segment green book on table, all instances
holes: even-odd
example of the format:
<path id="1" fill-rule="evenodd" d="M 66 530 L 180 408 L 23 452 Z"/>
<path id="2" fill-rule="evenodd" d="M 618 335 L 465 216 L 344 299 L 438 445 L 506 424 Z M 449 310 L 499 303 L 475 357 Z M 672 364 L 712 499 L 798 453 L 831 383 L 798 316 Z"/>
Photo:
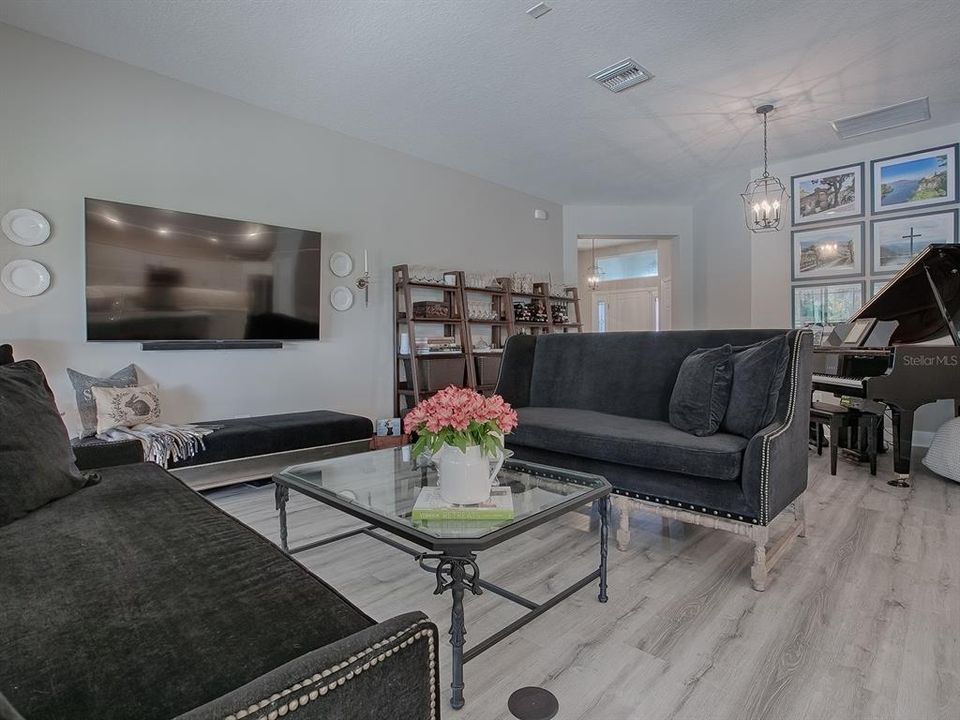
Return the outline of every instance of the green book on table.
<path id="1" fill-rule="evenodd" d="M 500 521 L 514 519 L 514 511 L 511 491 L 509 487 L 491 487 L 491 496 L 487 501 L 473 505 L 453 505 L 443 500 L 437 487 L 425 487 L 421 490 L 412 512 L 412 521 L 459 520 Z"/>

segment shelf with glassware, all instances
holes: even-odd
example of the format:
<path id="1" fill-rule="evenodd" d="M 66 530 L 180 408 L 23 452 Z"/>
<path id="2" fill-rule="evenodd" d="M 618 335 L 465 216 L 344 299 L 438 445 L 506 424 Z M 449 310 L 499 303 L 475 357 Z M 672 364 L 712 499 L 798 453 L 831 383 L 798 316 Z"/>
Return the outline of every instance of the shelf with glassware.
<path id="1" fill-rule="evenodd" d="M 420 267 L 412 273 L 411 269 L 420 266 L 398 265 L 393 267 L 394 299 L 394 408 L 396 417 L 400 417 L 421 400 L 450 384 L 472 387 L 476 385 L 463 291 L 464 276 L 461 271 L 443 271 Z"/>
<path id="2" fill-rule="evenodd" d="M 582 331 L 579 296 L 576 288 L 565 288 L 561 294 L 551 294 L 549 282 L 533 283 L 529 276 L 519 277 L 524 292 L 514 291 L 514 278 L 441 270 L 399 264 L 394 268 L 395 300 L 395 410 L 398 417 L 419 401 L 450 384 L 466 386 L 487 394 L 495 389 L 503 349 L 508 338 L 516 334 L 537 334 L 553 332 Z M 442 328 L 440 336 L 417 331 L 420 324 Z"/>

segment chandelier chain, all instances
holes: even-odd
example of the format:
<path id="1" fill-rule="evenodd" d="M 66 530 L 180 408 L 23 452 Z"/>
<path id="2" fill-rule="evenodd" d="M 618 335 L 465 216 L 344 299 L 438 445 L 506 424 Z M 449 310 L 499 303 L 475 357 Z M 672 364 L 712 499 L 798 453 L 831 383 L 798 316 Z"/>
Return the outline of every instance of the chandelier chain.
<path id="1" fill-rule="evenodd" d="M 763 158 L 764 166 L 763 177 L 769 177 L 768 166 L 768 153 L 767 130 L 767 113 L 763 113 Z"/>

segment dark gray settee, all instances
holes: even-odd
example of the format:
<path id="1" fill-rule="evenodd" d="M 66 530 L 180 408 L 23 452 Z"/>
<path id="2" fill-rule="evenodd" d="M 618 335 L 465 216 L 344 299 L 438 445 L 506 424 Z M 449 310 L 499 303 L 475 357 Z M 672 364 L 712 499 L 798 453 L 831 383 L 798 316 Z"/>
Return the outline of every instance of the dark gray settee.
<path id="1" fill-rule="evenodd" d="M 759 330 L 688 331 L 515 336 L 506 344 L 497 391 L 518 410 L 519 426 L 506 439 L 519 459 L 601 474 L 613 485 L 621 519 L 617 541 L 622 550 L 629 541 L 627 498 L 667 517 L 732 531 L 755 541 L 755 557 L 752 576 L 755 589 L 764 590 L 768 571 L 795 536 L 804 534 L 802 497 L 807 485 L 808 438 L 812 340 L 809 331 Z M 676 429 L 667 422 L 670 398 L 682 360 L 695 349 L 724 345 L 743 346 L 785 334 L 789 351 L 786 373 L 778 394 L 774 420 L 751 438 L 720 432 L 702 438 Z M 797 517 L 794 525 L 775 545 L 768 548 L 768 524 L 791 504 Z"/>
<path id="2" fill-rule="evenodd" d="M 189 720 L 292 717 L 297 720 L 428 719 L 440 717 L 436 627 L 421 613 L 409 613 L 378 624 L 301 565 L 154 464 L 134 464 L 100 469 L 101 482 L 68 495 L 0 528 L 0 720 L 52 720 L 106 718 L 138 720 Z M 84 464 L 97 464 L 87 450 Z"/>

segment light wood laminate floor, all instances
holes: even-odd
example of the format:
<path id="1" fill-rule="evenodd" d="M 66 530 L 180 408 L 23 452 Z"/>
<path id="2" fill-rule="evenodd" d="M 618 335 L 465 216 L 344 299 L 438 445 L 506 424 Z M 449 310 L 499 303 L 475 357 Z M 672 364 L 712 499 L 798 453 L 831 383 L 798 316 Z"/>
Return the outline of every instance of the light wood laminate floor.
<path id="1" fill-rule="evenodd" d="M 632 540 L 627 552 L 617 551 L 611 539 L 608 605 L 597 603 L 595 587 L 586 588 L 465 666 L 467 707 L 458 712 L 444 707 L 444 717 L 465 720 L 510 719 L 505 702 L 512 691 L 527 684 L 546 687 L 560 698 L 559 720 L 693 719 L 950 720 L 960 719 L 960 486 L 925 471 L 916 456 L 911 489 L 889 487 L 891 455 L 881 456 L 879 477 L 872 478 L 864 467 L 841 461 L 837 477 L 830 477 L 828 459 L 811 453 L 807 502 L 808 535 L 796 543 L 773 574 L 769 590 L 759 594 L 750 588 L 751 543 L 727 533 L 662 520 L 638 509 L 631 514 Z M 375 618 L 382 619 L 410 610 L 425 611 L 447 635 L 451 597 L 433 595 L 434 577 L 418 569 L 411 557 L 362 535 L 299 555 L 299 559 Z M 479 555 L 482 577 L 540 601 L 596 567 L 599 546 L 586 514 L 573 513 Z M 212 493 L 210 499 L 276 543 L 278 530 L 272 487 L 241 486 Z M 356 526 L 358 521 L 292 492 L 289 510 L 291 543 L 298 544 Z M 468 646 L 521 614 L 520 607 L 487 592 L 466 598 Z M 441 654 L 445 703 L 449 695 L 448 647 Z"/>

